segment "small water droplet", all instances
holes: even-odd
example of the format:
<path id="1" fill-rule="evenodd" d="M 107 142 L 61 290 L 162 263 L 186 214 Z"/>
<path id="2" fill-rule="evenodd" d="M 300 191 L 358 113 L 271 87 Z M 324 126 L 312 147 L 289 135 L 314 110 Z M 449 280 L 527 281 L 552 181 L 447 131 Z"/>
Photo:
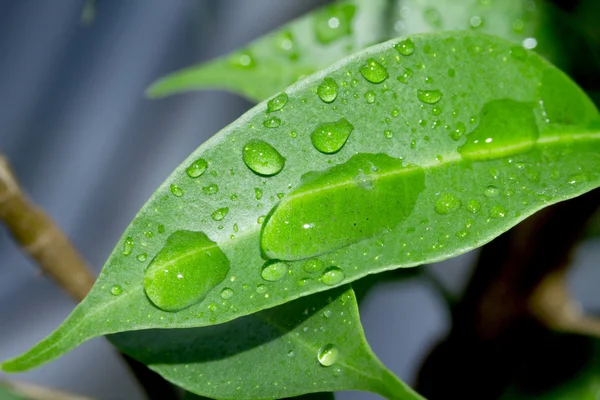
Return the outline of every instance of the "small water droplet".
<path id="1" fill-rule="evenodd" d="M 380 83 L 387 79 L 388 75 L 386 68 L 378 62 L 373 58 L 369 58 L 364 65 L 360 68 L 360 72 L 363 77 L 368 81 L 372 83 Z"/>
<path id="2" fill-rule="evenodd" d="M 295 130 L 291 130 L 293 131 L 290 131 L 289 135 L 291 136 L 289 137 L 296 138 L 297 136 L 297 132 Z"/>
<path id="3" fill-rule="evenodd" d="M 279 117 L 274 116 L 267 119 L 263 122 L 263 125 L 268 128 L 277 128 L 281 125 L 281 121 Z"/>
<path id="4" fill-rule="evenodd" d="M 497 197 L 499 195 L 500 191 L 498 188 L 492 185 L 489 185 L 484 191 L 485 196 L 489 198 Z"/>
<path id="5" fill-rule="evenodd" d="M 471 27 L 474 28 L 479 28 L 483 25 L 483 21 L 481 17 L 476 15 L 474 16 L 472 16 L 469 21 Z"/>
<path id="6" fill-rule="evenodd" d="M 344 3 L 340 4 L 333 4 L 325 8 L 316 15 L 314 21 L 314 27 L 316 36 L 318 41 L 324 44 L 326 44 L 337 40 L 352 33 L 352 20 L 356 11 L 356 6 L 353 4 Z"/>
<path id="7" fill-rule="evenodd" d="M 321 277 L 321 282 L 329 286 L 337 285 L 342 282 L 345 278 L 345 274 L 340 268 L 336 267 L 328 267 L 325 271 Z"/>
<path id="8" fill-rule="evenodd" d="M 137 255 L 136 258 L 139 262 L 145 262 L 147 258 L 147 253 L 144 252 Z"/>
<path id="9" fill-rule="evenodd" d="M 128 236 L 123 243 L 122 254 L 125 256 L 127 256 L 131 254 L 133 249 L 134 243 L 132 236 Z"/>
<path id="10" fill-rule="evenodd" d="M 384 137 L 385 137 L 389 139 L 393 138 L 394 136 L 393 132 L 390 130 L 384 130 Z"/>
<path id="11" fill-rule="evenodd" d="M 338 95 L 338 84 L 334 79 L 327 77 L 322 82 L 318 87 L 317 92 L 318 96 L 323 102 L 330 103 L 334 101 Z"/>
<path id="12" fill-rule="evenodd" d="M 261 275 L 264 280 L 273 282 L 278 281 L 284 278 L 288 272 L 290 266 L 285 262 L 277 260 L 270 260 L 265 263 L 261 271 Z"/>
<path id="13" fill-rule="evenodd" d="M 401 55 L 406 56 L 413 54 L 415 47 L 414 42 L 409 38 L 407 38 L 394 45 L 395 48 Z"/>
<path id="14" fill-rule="evenodd" d="M 364 97 L 369 105 L 375 102 L 376 98 L 376 96 L 374 92 L 372 91 L 367 91 L 364 95 Z"/>
<path id="15" fill-rule="evenodd" d="M 256 288 L 256 293 L 261 294 L 265 293 L 267 291 L 267 287 L 265 285 L 261 284 L 258 284 Z"/>
<path id="16" fill-rule="evenodd" d="M 250 69 L 255 67 L 255 62 L 252 54 L 248 51 L 241 51 L 234 54 L 229 58 L 230 64 L 236 67 L 246 69 Z"/>
<path id="17" fill-rule="evenodd" d="M 230 288 L 223 288 L 220 295 L 222 299 L 229 299 L 234 295 L 234 291 Z"/>
<path id="18" fill-rule="evenodd" d="M 165 232 L 165 226 L 162 224 L 158 224 L 157 231 L 160 235 L 161 234 Z"/>
<path id="19" fill-rule="evenodd" d="M 267 216 L 262 215 L 257 218 L 257 222 L 258 224 L 262 224 L 264 221 L 266 217 Z"/>
<path id="20" fill-rule="evenodd" d="M 254 172 L 259 175 L 271 176 L 280 172 L 283 168 L 285 164 L 285 158 L 275 149 L 269 144 L 261 140 L 253 139 L 244 146 L 242 154 L 244 163 Z"/>
<path id="21" fill-rule="evenodd" d="M 122 294 L 123 290 L 121 286 L 119 285 L 113 285 L 110 290 L 112 295 L 114 296 L 118 296 Z"/>
<path id="22" fill-rule="evenodd" d="M 501 206 L 498 205 L 493 207 L 490 210 L 489 216 L 496 219 L 505 217 L 506 213 L 505 209 Z"/>
<path id="23" fill-rule="evenodd" d="M 203 187 L 202 190 L 204 193 L 208 195 L 212 195 L 218 193 L 219 189 L 218 185 L 215 184 L 211 184 L 211 185 Z"/>
<path id="24" fill-rule="evenodd" d="M 343 147 L 354 128 L 354 126 L 348 122 L 344 117 L 335 122 L 324 123 L 318 126 L 311 134 L 311 141 L 314 147 L 319 151 L 323 153 L 330 154 L 338 152 Z"/>
<path id="25" fill-rule="evenodd" d="M 440 101 L 443 96 L 442 92 L 439 90 L 418 90 L 417 92 L 417 96 L 419 100 L 425 103 L 430 104 L 434 104 Z"/>
<path id="26" fill-rule="evenodd" d="M 216 221 L 220 221 L 224 219 L 228 213 L 229 212 L 229 208 L 228 207 L 224 207 L 218 209 L 211 214 L 212 219 Z"/>
<path id="27" fill-rule="evenodd" d="M 320 271 L 324 268 L 325 265 L 324 262 L 318 259 L 308 259 L 304 264 L 303 269 L 307 272 L 312 273 Z"/>
<path id="28" fill-rule="evenodd" d="M 171 184 L 170 186 L 170 190 L 173 195 L 177 197 L 179 197 L 183 196 L 184 192 L 180 187 L 174 184 Z"/>
<path id="29" fill-rule="evenodd" d="M 267 112 L 269 113 L 273 112 L 278 111 L 284 108 L 288 101 L 288 95 L 284 92 L 282 92 L 268 101 L 267 106 Z"/>
<path id="30" fill-rule="evenodd" d="M 473 214 L 474 214 L 478 213 L 481 207 L 480 202 L 477 200 L 472 200 L 467 203 L 466 209 Z"/>
<path id="31" fill-rule="evenodd" d="M 435 211 L 439 214 L 444 215 L 449 214 L 459 209 L 462 203 L 458 197 L 451 193 L 445 193 L 440 195 L 436 201 L 435 206 Z"/>
<path id="32" fill-rule="evenodd" d="M 330 318 L 332 315 L 333 314 L 331 310 L 325 310 L 323 314 L 325 318 Z"/>
<path id="33" fill-rule="evenodd" d="M 194 178 L 196 178 L 202 175 L 207 170 L 208 166 L 208 165 L 207 161 L 201 158 L 200 158 L 190 164 L 186 169 L 186 173 L 189 177 Z"/>
<path id="34" fill-rule="evenodd" d="M 263 194 L 262 190 L 260 188 L 256 188 L 254 189 L 255 195 L 256 200 L 260 200 L 262 198 Z"/>
<path id="35" fill-rule="evenodd" d="M 293 350 L 289 350 L 287 354 L 288 357 L 293 357 L 295 354 Z"/>
<path id="36" fill-rule="evenodd" d="M 442 17 L 438 9 L 431 7 L 426 7 L 423 12 L 424 18 L 431 26 L 438 29 L 442 27 Z"/>
<path id="37" fill-rule="evenodd" d="M 322 366 L 327 367 L 334 365 L 337 361 L 339 357 L 340 352 L 338 347 L 332 344 L 327 344 L 319 349 L 318 354 L 318 361 Z"/>

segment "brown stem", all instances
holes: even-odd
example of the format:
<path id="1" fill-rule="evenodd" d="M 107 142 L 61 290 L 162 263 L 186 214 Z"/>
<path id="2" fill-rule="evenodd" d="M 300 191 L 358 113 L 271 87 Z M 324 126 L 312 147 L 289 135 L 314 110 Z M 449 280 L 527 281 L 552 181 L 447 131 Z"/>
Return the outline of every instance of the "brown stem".
<path id="1" fill-rule="evenodd" d="M 78 302 L 83 300 L 93 286 L 94 278 L 88 266 L 67 237 L 53 220 L 39 208 L 32 204 L 23 192 L 7 158 L 0 153 L 0 217 L 23 250 L 37 262 L 44 272 L 51 276 L 56 282 Z M 138 362 L 122 354 L 124 360 L 132 371 L 150 399 L 177 399 L 178 395 L 174 387 L 157 374 Z"/>
<path id="2" fill-rule="evenodd" d="M 487 245 L 483 247 L 477 266 L 462 299 L 452 310 L 453 325 L 449 336 L 432 351 L 420 371 L 418 387 L 421 393 L 431 400 L 454 398 L 496 399 L 513 379 L 516 369 L 554 330 L 591 334 L 599 334 L 598 321 L 580 314 L 576 305 L 565 288 L 564 275 L 570 264 L 571 255 L 583 232 L 587 222 L 600 204 L 600 190 L 595 190 L 578 198 L 552 206 L 540 211 Z"/>

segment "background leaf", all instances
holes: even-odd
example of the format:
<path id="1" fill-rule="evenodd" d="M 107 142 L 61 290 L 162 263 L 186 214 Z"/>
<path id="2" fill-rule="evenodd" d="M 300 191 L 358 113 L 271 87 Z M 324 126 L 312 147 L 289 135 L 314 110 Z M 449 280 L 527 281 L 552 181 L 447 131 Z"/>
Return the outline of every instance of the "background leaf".
<path id="1" fill-rule="evenodd" d="M 376 45 L 286 90 L 285 101 L 261 103 L 194 152 L 161 186 L 132 222 L 105 266 L 91 293 L 56 331 L 26 354 L 3 364 L 5 371 L 19 371 L 47 362 L 92 337 L 122 331 L 155 328 L 181 328 L 218 324 L 361 278 L 367 274 L 444 259 L 478 247 L 546 205 L 579 195 L 599 185 L 600 163 L 598 114 L 592 102 L 564 75 L 539 56 L 509 42 L 492 37 L 465 32 L 421 35 Z M 227 278 L 211 290 L 201 302 L 176 313 L 161 311 L 143 294 L 144 270 L 164 248 L 168 237 L 181 230 L 200 231 L 231 261 Z M 280 172 L 268 178 L 252 171 L 273 160 L 271 149 L 250 163 L 241 156 L 250 138 L 259 138 L 285 159 Z M 298 236 L 305 225 L 287 226 L 282 218 L 294 203 L 302 205 L 289 215 L 295 223 L 304 214 L 307 228 L 316 227 L 314 238 L 332 237 L 321 245 L 330 252 L 307 262 L 299 259 L 319 251 L 309 239 L 290 247 L 287 235 Z M 330 123 L 334 140 L 351 132 L 337 153 L 323 154 L 312 143 Z M 291 259 L 282 266 L 287 272 L 276 277 L 263 271 L 266 253 Z M 317 93 L 325 78 L 334 79 L 340 87 L 335 101 L 323 102 Z M 368 228 L 369 238 L 359 231 L 372 216 L 380 230 Z M 266 251 L 260 247 L 262 226 L 269 238 Z M 329 215 L 342 215 L 345 206 L 349 217 L 332 222 Z M 358 225 L 345 233 L 335 229 L 342 224 L 351 226 L 354 221 Z M 342 118 L 354 127 L 334 128 Z M 394 227 L 380 214 L 394 216 Z M 348 200 L 345 189 L 358 197 Z M 188 253 L 183 245 L 182 258 Z"/>
<path id="2" fill-rule="evenodd" d="M 110 336 L 110 340 L 125 353 L 143 362 L 172 382 L 196 394 L 222 399 L 259 399 L 288 397 L 309 392 L 341 390 L 357 390 L 372 391 L 391 399 L 420 399 L 421 397 L 399 381 L 387 370 L 370 350 L 362 331 L 355 297 L 351 287 L 344 287 L 301 299 L 239 319 L 227 324 L 201 328 L 128 332 Z M 321 366 L 317 355 L 327 346 L 332 345 L 339 356 L 327 358 Z"/>
<path id="3" fill-rule="evenodd" d="M 382 41 L 388 38 L 385 25 L 380 23 L 386 19 L 388 4 L 387 0 L 355 0 L 330 4 L 285 25 L 280 29 L 255 40 L 246 47 L 224 57 L 172 73 L 152 85 L 147 92 L 152 97 L 162 97 L 170 94 L 197 89 L 212 88 L 219 88 L 236 92 L 254 101 L 261 101 L 290 85 L 301 77 L 309 75 L 330 65 L 353 52 Z"/>

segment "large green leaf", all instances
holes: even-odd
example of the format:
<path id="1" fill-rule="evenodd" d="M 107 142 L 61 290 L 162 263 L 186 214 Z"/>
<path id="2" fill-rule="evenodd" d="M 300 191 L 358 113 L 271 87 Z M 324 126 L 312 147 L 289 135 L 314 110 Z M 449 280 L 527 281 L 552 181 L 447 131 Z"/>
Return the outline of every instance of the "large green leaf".
<path id="1" fill-rule="evenodd" d="M 238 319 L 228 324 L 199 328 L 128 332 L 110 336 L 110 340 L 123 351 L 148 365 L 167 379 L 191 392 L 205 396 L 222 399 L 260 399 L 289 397 L 309 392 L 340 390 L 360 390 L 376 392 L 389 399 L 422 399 L 387 370 L 371 351 L 364 338 L 353 291 L 350 287 L 344 287 L 297 300 L 287 304 Z M 323 353 L 323 349 L 333 349 L 327 354 Z"/>
<path id="2" fill-rule="evenodd" d="M 243 95 L 252 100 L 261 101 L 288 86 L 303 76 L 309 75 L 326 67 L 357 50 L 389 38 L 386 27 L 382 22 L 386 19 L 388 4 L 387 0 L 352 0 L 329 5 L 285 25 L 281 29 L 257 39 L 243 49 L 215 60 L 172 73 L 149 87 L 148 94 L 152 97 L 162 97 L 170 94 L 197 89 L 216 88 L 230 90 Z"/>
<path id="3" fill-rule="evenodd" d="M 354 280 L 371 273 L 445 259 L 482 245 L 544 206 L 582 194 L 600 185 L 600 126 L 594 105 L 565 75 L 537 55 L 498 38 L 465 32 L 428 34 L 383 43 L 351 57 L 295 85 L 268 102 L 261 103 L 191 154 L 154 194 L 127 229 L 88 296 L 54 333 L 23 355 L 2 364 L 5 371 L 19 371 L 43 364 L 94 336 L 129 330 L 196 327 L 222 323 Z M 198 266 L 227 277 L 215 287 L 212 273 L 205 279 L 194 274 Z M 336 97 L 317 88 L 334 80 L 338 87 Z M 266 256 L 283 259 L 288 262 L 267 261 Z"/>

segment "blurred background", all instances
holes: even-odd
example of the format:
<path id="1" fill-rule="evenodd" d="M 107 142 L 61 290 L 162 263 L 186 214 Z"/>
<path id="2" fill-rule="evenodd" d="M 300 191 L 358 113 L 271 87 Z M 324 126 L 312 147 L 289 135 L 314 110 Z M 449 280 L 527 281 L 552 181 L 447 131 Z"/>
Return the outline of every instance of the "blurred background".
<path id="1" fill-rule="evenodd" d="M 229 93 L 204 91 L 153 100 L 146 99 L 143 92 L 153 81 L 171 71 L 227 53 L 321 4 L 323 0 L 100 0 L 92 24 L 82 24 L 83 0 L 0 0 L 0 151 L 10 159 L 23 186 L 33 200 L 49 213 L 69 236 L 97 274 L 126 226 L 160 183 L 191 151 L 250 108 L 252 104 Z M 426 267 L 428 274 L 378 285 L 376 290 L 369 291 L 361 305 L 361 315 L 367 339 L 381 360 L 402 379 L 413 383 L 422 362 L 433 346 L 450 330 L 450 312 L 436 285 L 442 285 L 449 293 L 458 294 L 464 289 L 477 255 L 472 253 Z M 21 252 L 4 228 L 0 233 L 0 360 L 23 352 L 57 327 L 76 305 L 65 292 L 39 272 L 39 268 Z M 104 400 L 145 398 L 134 379 L 107 341 L 98 337 L 42 368 L 17 376 L 0 375 L 0 379 L 16 379 Z M 592 236 L 577 248 L 568 283 L 585 310 L 600 310 L 598 291 L 600 242 Z M 350 392 L 337 395 L 340 400 L 378 399 L 377 395 Z"/>

